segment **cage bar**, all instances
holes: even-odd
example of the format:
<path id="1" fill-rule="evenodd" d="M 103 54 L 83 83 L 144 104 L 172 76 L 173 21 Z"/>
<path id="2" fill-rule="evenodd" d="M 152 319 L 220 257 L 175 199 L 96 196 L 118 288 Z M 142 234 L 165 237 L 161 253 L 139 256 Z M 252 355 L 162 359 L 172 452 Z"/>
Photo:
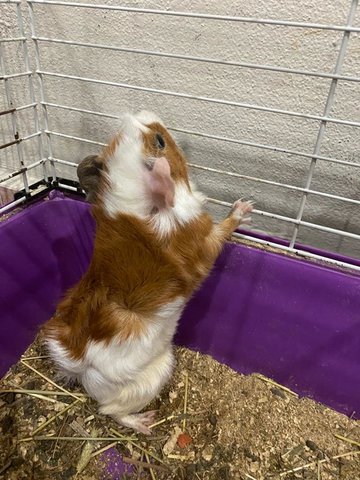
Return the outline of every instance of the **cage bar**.
<path id="1" fill-rule="evenodd" d="M 319 155 L 322 143 L 325 133 L 327 120 L 325 120 L 330 114 L 334 104 L 335 96 L 338 81 L 335 77 L 331 82 L 324 110 L 324 119 L 320 124 L 318 133 L 314 149 L 314 154 Z M 345 57 L 350 35 L 350 31 L 344 31 L 334 71 L 338 74 L 340 74 Z M 317 160 L 316 158 L 312 158 L 309 168 L 308 176 L 306 182 L 305 188 L 309 189 L 311 185 L 314 172 Z M 352 0 L 347 22 L 350 27 L 354 21 L 358 3 L 358 0 Z M 302 197 L 296 219 L 301 220 L 303 216 L 308 193 L 305 191 Z M 296 224 L 294 229 L 290 244 L 290 247 L 294 247 L 298 233 L 300 224 Z"/>
<path id="2" fill-rule="evenodd" d="M 192 168 L 193 168 L 233 177 L 278 187 L 283 188 L 297 192 L 301 192 L 318 196 L 346 202 L 356 205 L 360 205 L 360 200 L 350 198 L 315 190 L 307 189 L 304 187 L 298 187 L 294 185 L 268 180 L 259 177 L 255 177 L 238 173 L 192 163 L 187 164 Z M 49 134 L 59 137 L 99 146 L 105 147 L 107 143 L 100 142 L 76 136 L 60 133 L 61 132 L 48 131 Z M 58 163 L 62 163 L 70 166 L 77 167 L 78 163 L 55 159 L 53 160 Z"/>
<path id="3" fill-rule="evenodd" d="M 13 107 L 4 111 L 0 112 L 0 116 L 15 112 L 16 111 L 20 111 L 28 109 L 36 106 L 38 104 L 34 103 L 32 103 L 18 107 Z"/>
<path id="4" fill-rule="evenodd" d="M 275 146 L 242 140 L 195 131 L 169 126 L 168 129 L 172 131 L 219 141 L 227 142 L 251 147 L 268 150 L 275 152 L 288 154 L 294 156 L 298 156 L 311 159 L 314 158 L 327 162 L 358 168 L 360 167 L 360 163 L 345 161 L 327 156 L 315 155 L 308 153 Z M 45 102 L 46 105 L 52 107 L 76 112 L 89 114 L 106 118 L 119 119 L 119 115 L 96 111 L 75 107 L 67 106 L 55 103 Z"/>
<path id="5" fill-rule="evenodd" d="M 33 81 L 33 73 L 28 78 L 28 84 L 30 96 L 33 108 L 33 116 L 34 124 L 36 131 L 40 132 L 40 135 L 38 137 L 38 149 L 41 160 L 44 158 L 44 150 L 41 131 L 40 120 L 38 110 L 40 106 L 39 102 L 36 101 L 36 99 Z M 25 32 L 21 9 L 21 5 L 17 3 L 16 7 L 18 28 L 22 39 L 21 42 L 24 59 L 25 69 L 30 70 L 31 68 L 29 54 Z M 46 164 L 43 160 L 40 161 L 43 166 L 43 172 L 44 180 L 47 181 L 48 179 Z"/>
<path id="6" fill-rule="evenodd" d="M 47 159 L 42 159 L 32 164 L 22 168 L 7 175 L 1 178 L 0 179 L 0 184 L 17 176 L 34 168 L 43 164 L 46 160 Z"/>
<path id="7" fill-rule="evenodd" d="M 53 38 L 45 37 L 33 37 L 33 39 L 44 42 L 50 43 L 101 49 L 142 55 L 153 56 L 191 61 L 230 66 L 240 67 L 250 69 L 270 71 L 282 73 L 306 76 L 320 78 L 331 79 L 335 78 L 339 80 L 354 82 L 360 82 L 360 78 L 355 76 L 350 76 L 333 73 L 318 72 L 274 66 L 224 60 L 205 57 L 200 57 L 163 52 L 122 47 L 111 45 L 107 45 Z"/>
<path id="8" fill-rule="evenodd" d="M 59 73 L 41 70 L 37 70 L 37 74 L 41 75 L 80 81 L 90 83 L 99 84 L 138 91 L 189 99 L 193 100 L 242 108 L 289 116 L 311 120 L 332 122 L 331 123 L 351 126 L 360 127 L 360 122 L 350 121 L 322 116 L 274 108 L 240 102 L 235 102 L 223 99 L 219 99 L 210 97 L 194 95 L 186 93 L 172 91 L 134 85 L 129 84 L 85 77 L 67 74 L 63 74 Z"/>
<path id="9" fill-rule="evenodd" d="M 351 232 L 347 232 L 329 227 L 299 220 L 269 212 L 257 209 L 254 209 L 252 213 L 262 216 L 282 221 L 287 223 L 306 226 L 312 228 L 330 233 L 333 233 L 345 237 L 357 239 L 360 239 L 360 235 Z M 229 202 L 216 199 L 212 198 L 206 198 L 211 203 L 231 208 L 233 204 Z M 76 168 L 78 165 L 74 162 L 66 161 L 62 159 L 54 158 L 54 162 L 57 163 L 62 164 Z M 60 134 L 59 136 L 67 138 L 73 138 L 75 137 Z M 189 166 L 197 168 L 202 168 L 201 166 L 190 164 Z M 79 136 L 74 138 L 78 140 Z M 101 142 L 97 142 L 98 145 Z M 107 144 L 101 144 L 104 146 Z"/>
<path id="10" fill-rule="evenodd" d="M 13 136 L 15 140 L 1 145 L 0 148 L 3 149 L 9 147 L 7 146 L 16 145 L 17 154 L 19 166 L 21 170 L 24 166 L 24 158 L 22 146 L 19 137 L 19 132 L 17 120 L 16 115 L 16 109 L 13 109 L 13 104 L 12 102 L 9 84 L 8 82 L 9 78 L 5 78 L 5 72 L 6 74 L 4 56 L 3 45 L 4 44 L 0 43 L 0 65 L 1 71 L 3 75 L 4 86 L 5 98 L 8 109 L 10 112 Z M 28 179 L 27 176 L 26 171 L 23 171 L 21 175 L 25 191 L 27 194 L 29 191 Z"/>
<path id="11" fill-rule="evenodd" d="M 0 207 L 0 214 L 3 214 L 12 209 L 16 206 L 25 202 L 28 198 L 27 196 L 23 196 L 19 198 L 2 207 Z M 4 2 L 0 2 L 1 3 L 6 3 Z"/>
<path id="12" fill-rule="evenodd" d="M 249 23 L 267 25 L 281 26 L 286 27 L 303 28 L 325 30 L 360 32 L 360 28 L 356 27 L 334 25 L 328 24 L 329 25 L 306 22 L 299 22 L 283 20 L 266 19 L 258 18 L 231 16 L 218 15 L 190 12 L 185 12 L 166 10 L 139 8 L 124 6 L 117 6 L 102 4 L 95 4 L 71 2 L 44 0 L 28 0 L 28 3 L 48 5 L 55 5 L 59 6 L 83 8 L 107 10 L 112 11 L 127 12 L 143 14 L 148 14 L 180 17 L 231 22 Z"/>
<path id="13" fill-rule="evenodd" d="M 21 41 L 26 40 L 26 39 L 25 35 L 24 37 L 20 37 L 6 38 L 2 38 L 0 39 L 0 43 L 8 43 Z M 18 3 L 17 5 L 19 5 Z"/>
<path id="14" fill-rule="evenodd" d="M 6 80 L 16 78 L 20 78 L 22 77 L 29 76 L 33 73 L 30 71 L 26 71 L 24 72 L 20 72 L 6 75 L 4 74 L 0 75 L 0 80 Z"/>
<path id="15" fill-rule="evenodd" d="M 360 168 L 360 162 L 321 155 L 321 146 L 327 124 L 359 128 L 360 122 L 350 118 L 336 118 L 331 116 L 337 86 L 339 82 L 360 83 L 358 75 L 342 74 L 341 69 L 345 56 L 350 33 L 360 33 L 360 27 L 352 25 L 359 0 L 352 0 L 346 25 L 327 23 L 299 22 L 289 20 L 206 14 L 206 13 L 132 7 L 132 6 L 45 0 L 28 0 L 28 15 L 35 55 L 36 71 L 32 71 L 26 33 L 24 28 L 21 10 L 21 0 L 0 0 L 0 4 L 13 4 L 16 8 L 19 31 L 13 38 L 0 39 L 0 49 L 5 43 L 20 42 L 24 56 L 24 70 L 7 74 L 3 71 L 0 77 L 5 83 L 15 78 L 28 77 L 31 103 L 17 107 L 9 106 L 0 116 L 11 115 L 15 120 L 17 111 L 34 109 L 34 133 L 3 144 L 2 149 L 14 144 L 19 149 L 24 141 L 38 136 L 39 158 L 27 166 L 22 166 L 0 178 L 0 183 L 19 175 L 25 175 L 29 170 L 42 165 L 44 169 L 44 179 L 49 180 L 45 166 L 50 162 L 53 179 L 60 188 L 71 191 L 80 191 L 77 187 L 62 180 L 56 167 L 62 165 L 77 168 L 77 163 L 54 157 L 51 138 L 57 137 L 103 147 L 104 143 L 96 140 L 68 134 L 50 127 L 51 109 L 55 108 L 117 120 L 119 116 L 108 113 L 64 105 L 59 102 L 46 102 L 43 80 L 48 77 L 85 82 L 171 97 L 222 105 L 233 108 L 241 108 L 319 123 L 317 138 L 313 152 L 299 151 L 283 147 L 181 128 L 178 124 L 170 127 L 171 131 L 219 142 L 224 142 L 284 154 L 310 161 L 304 186 L 297 186 L 286 182 L 242 174 L 235 171 L 190 163 L 191 168 L 226 177 L 232 177 L 302 194 L 296 218 L 256 209 L 253 214 L 268 218 L 278 224 L 282 222 L 293 226 L 291 241 L 280 244 L 256 238 L 256 242 L 276 247 L 303 257 L 324 260 L 325 258 L 297 248 L 295 244 L 301 225 L 312 230 L 336 235 L 343 239 L 360 240 L 359 234 L 306 221 L 303 218 L 307 197 L 311 195 L 352 205 L 360 205 L 360 199 L 316 190 L 311 188 L 315 167 L 318 161 L 354 168 Z M 36 34 L 35 5 L 49 8 L 62 7 L 99 10 L 142 15 L 169 16 L 178 18 L 260 25 L 272 27 L 342 32 L 342 39 L 334 71 L 328 72 L 231 60 L 206 56 L 186 55 L 157 50 L 134 48 L 128 46 L 85 42 Z M 40 42 L 48 44 L 71 46 L 130 54 L 209 64 L 292 75 L 330 80 L 329 90 L 322 115 L 255 104 L 235 101 L 181 92 L 111 81 L 102 78 L 96 79 L 64 72 L 54 72 L 41 69 Z M 358 266 L 326 257 L 327 262 L 338 266 L 360 270 Z M 26 195 L 0 209 L 0 214 L 25 201 Z M 229 202 L 209 197 L 208 202 L 228 208 L 233 205 Z M 38 99 L 32 82 L 35 73 L 40 87 Z M 254 241 L 252 235 L 236 234 L 236 236 Z M 41 108 L 42 117 L 38 116 Z M 62 82 L 65 89 L 67 83 Z"/>
<path id="16" fill-rule="evenodd" d="M 49 130 L 49 124 L 47 108 L 45 104 L 44 82 L 40 70 L 41 67 L 39 46 L 37 40 L 33 39 L 34 45 L 36 65 L 36 70 L 38 81 L 40 93 L 40 98 L 42 107 L 44 122 L 44 131 Z M 57 174 L 54 163 L 52 159 L 53 155 L 52 147 L 50 135 L 46 133 L 48 154 L 47 157 L 50 162 L 53 179 L 56 182 Z M 29 19 L 32 38 L 36 36 L 35 21 L 33 6 L 29 1 L 28 5 Z M 44 173 L 46 174 L 46 170 Z"/>

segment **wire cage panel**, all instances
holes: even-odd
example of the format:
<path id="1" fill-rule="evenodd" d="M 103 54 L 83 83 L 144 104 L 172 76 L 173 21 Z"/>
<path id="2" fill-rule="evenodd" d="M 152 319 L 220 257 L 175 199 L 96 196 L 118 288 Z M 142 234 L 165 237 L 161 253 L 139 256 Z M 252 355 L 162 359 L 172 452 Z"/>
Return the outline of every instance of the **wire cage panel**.
<path id="1" fill-rule="evenodd" d="M 20 2 L 1 2 L 2 20 L 2 28 L 0 42 L 0 122 L 1 139 L 0 152 L 1 156 L 0 169 L 0 213 L 4 212 L 13 206 L 20 204 L 30 196 L 30 185 L 44 179 L 44 165 L 46 160 L 43 154 L 38 106 L 34 78 L 34 72 L 31 64 L 28 45 L 29 41 L 25 31 Z M 21 192 L 16 199 L 16 193 Z"/>
<path id="2" fill-rule="evenodd" d="M 358 183 L 360 119 L 356 100 L 360 89 L 359 40 L 360 26 L 356 0 L 339 0 L 325 7 L 314 1 L 308 9 L 300 2 L 281 4 L 274 2 L 223 2 L 219 4 L 177 2 L 175 11 L 173 2 L 164 2 L 161 7 L 151 2 L 105 4 L 43 0 L 31 0 L 26 3 L 2 1 L 1 5 L 17 27 L 6 32 L 2 44 L 2 86 L 11 84 L 16 105 L 25 105 L 22 130 L 33 146 L 22 152 L 4 149 L 4 175 L 13 173 L 17 164 L 33 167 L 17 176 L 18 184 L 49 176 L 76 179 L 76 164 L 88 154 L 98 152 L 118 126 L 118 117 L 123 111 L 144 108 L 156 111 L 171 129 L 188 156 L 193 177 L 209 197 L 209 209 L 219 219 L 239 195 L 256 200 L 253 229 L 286 240 L 285 248 L 293 249 L 300 243 L 354 257 L 360 257 L 360 204 Z M 15 129 L 6 114 L 5 129 L 11 138 Z M 15 55 L 4 51 L 3 45 L 15 45 Z M 8 76 L 18 71 L 22 76 L 15 78 L 4 78 L 4 67 Z M 22 87 L 15 85 L 21 79 Z M 21 115 L 16 112 L 17 123 Z"/>

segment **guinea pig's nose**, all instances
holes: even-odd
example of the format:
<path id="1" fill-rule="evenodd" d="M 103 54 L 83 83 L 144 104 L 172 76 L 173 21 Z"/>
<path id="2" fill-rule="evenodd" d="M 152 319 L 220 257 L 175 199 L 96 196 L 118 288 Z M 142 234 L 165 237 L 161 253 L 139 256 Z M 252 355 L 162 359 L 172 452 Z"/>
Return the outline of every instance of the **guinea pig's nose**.
<path id="1" fill-rule="evenodd" d="M 154 166 L 155 162 L 156 159 L 152 157 L 150 157 L 146 159 L 145 164 L 146 168 L 150 171 L 152 171 Z"/>

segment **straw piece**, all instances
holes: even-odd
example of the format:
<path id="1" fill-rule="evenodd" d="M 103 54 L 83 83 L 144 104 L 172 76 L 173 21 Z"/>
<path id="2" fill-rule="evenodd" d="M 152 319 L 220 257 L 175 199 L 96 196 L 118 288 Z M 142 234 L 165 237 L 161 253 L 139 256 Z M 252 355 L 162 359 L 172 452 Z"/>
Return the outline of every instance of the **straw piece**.
<path id="1" fill-rule="evenodd" d="M 181 460 L 179 461 L 184 461 L 189 460 L 189 455 L 170 454 L 169 455 L 168 453 L 167 458 L 172 459 Z"/>
<path id="2" fill-rule="evenodd" d="M 116 435 L 120 440 L 126 440 L 128 441 L 134 446 L 145 453 L 146 454 L 147 454 L 156 460 L 161 463 L 164 463 L 164 461 L 159 458 L 159 457 L 147 450 L 143 447 L 133 441 L 133 439 L 127 439 L 121 435 L 118 431 L 113 428 L 110 428 L 110 431 Z"/>
<path id="3" fill-rule="evenodd" d="M 82 401 L 80 402 L 85 402 L 86 400 L 87 399 L 77 397 L 76 395 L 70 392 L 64 388 L 57 384 L 46 376 L 30 365 L 23 360 L 20 360 L 21 363 L 33 371 L 48 382 L 62 391 L 67 393 L 69 395 L 76 399 Z"/>
<path id="4" fill-rule="evenodd" d="M 156 477 L 153 469 L 151 466 L 149 467 L 150 473 L 152 480 L 156 480 Z M 147 461 L 148 465 L 152 465 L 150 463 L 149 456 L 146 452 L 145 454 L 145 457 Z"/>
<path id="5" fill-rule="evenodd" d="M 3 389 L 5 390 L 0 390 L 0 395 L 6 393 L 27 394 L 32 394 L 51 395 L 68 396 L 72 396 L 73 394 L 69 392 L 65 392 L 48 390 L 38 390 L 16 389 Z M 88 395 L 83 393 L 77 393 L 75 394 L 79 397 L 88 397 Z"/>
<path id="6" fill-rule="evenodd" d="M 97 436 L 93 434 L 89 434 L 86 429 L 75 420 L 73 420 L 69 425 L 72 429 L 78 436 L 82 436 L 85 438 L 89 437 L 93 437 Z"/>
<path id="7" fill-rule="evenodd" d="M 347 437 L 341 436 L 343 435 L 334 434 L 335 437 L 343 441 L 351 444 L 360 447 L 360 442 L 354 440 Z"/>
<path id="8" fill-rule="evenodd" d="M 140 465 L 137 472 L 137 476 L 136 480 L 140 480 L 140 479 L 142 475 L 143 469 Z M 140 459 L 142 463 L 144 458 L 144 454 L 142 451 L 141 454 Z"/>
<path id="9" fill-rule="evenodd" d="M 38 433 L 44 428 L 51 423 L 57 418 L 66 412 L 81 401 L 79 399 L 70 404 L 62 410 L 49 419 L 33 431 L 32 435 L 34 436 L 34 435 Z"/>
<path id="10" fill-rule="evenodd" d="M 103 453 L 109 449 L 113 447 L 119 443 L 118 439 L 117 441 L 114 442 L 92 453 L 91 456 L 92 457 L 98 456 L 99 454 Z"/>
<path id="11" fill-rule="evenodd" d="M 78 474 L 82 473 L 85 469 L 91 460 L 92 458 L 92 454 L 95 448 L 94 443 L 88 442 L 86 442 L 82 449 L 82 451 L 79 459 L 78 460 L 76 468 Z M 97 435 L 97 431 L 94 427 L 89 435 L 88 433 L 89 436 L 93 437 Z"/>
<path id="12" fill-rule="evenodd" d="M 185 416 L 187 413 L 188 392 L 188 383 L 189 379 L 188 377 L 188 373 L 186 370 L 185 375 L 185 390 L 184 403 L 184 407 L 183 412 Z M 186 428 L 186 417 L 184 417 L 182 426 L 183 428 L 183 432 L 185 432 Z"/>
<path id="13" fill-rule="evenodd" d="M 281 473 L 280 472 L 280 477 L 282 477 L 289 474 L 290 473 L 294 473 L 298 471 L 303 470 L 307 468 L 328 462 L 331 460 L 335 460 L 341 458 L 353 455 L 360 454 L 360 450 L 355 450 L 357 451 L 345 452 L 347 453 L 337 455 L 329 458 L 330 459 L 325 459 L 319 460 L 288 470 Z"/>
<path id="14" fill-rule="evenodd" d="M 158 421 L 149 426 L 150 430 L 151 429 L 156 426 L 160 425 L 166 422 L 167 421 L 174 419 L 174 418 L 178 416 L 176 415 L 173 415 L 166 417 L 161 420 Z"/>
<path id="15" fill-rule="evenodd" d="M 298 398 L 299 396 L 298 394 L 286 387 L 266 377 L 261 374 L 255 373 L 253 376 L 265 382 L 275 386 L 284 391 Z"/>
<path id="16" fill-rule="evenodd" d="M 170 469 L 166 467 L 161 465 L 151 464 L 149 461 L 149 456 L 145 454 L 147 458 L 147 462 L 145 462 L 127 457 L 122 457 L 123 462 L 126 463 L 135 465 L 144 468 L 146 468 L 161 471 L 166 471 L 167 473 Z"/>
<path id="17" fill-rule="evenodd" d="M 256 480 L 257 479 L 249 474 L 245 473 L 244 474 L 248 479 L 252 480 Z"/>
<path id="18" fill-rule="evenodd" d="M 21 357 L 22 360 L 30 360 L 41 359 L 50 358 L 50 355 L 40 355 L 38 356 L 33 356 L 25 357 Z"/>
<path id="19" fill-rule="evenodd" d="M 44 400 L 48 402 L 55 403 L 56 403 L 56 400 L 42 395 L 40 394 L 32 393 L 27 394 L 32 397 L 36 397 L 36 398 Z"/>
<path id="20" fill-rule="evenodd" d="M 114 442 L 114 437 L 71 437 L 67 436 L 62 437 L 50 436 L 36 436 L 32 437 L 29 437 L 18 440 L 21 442 L 38 441 L 58 441 L 56 440 L 65 441 L 93 441 L 97 442 L 106 441 L 110 441 Z M 124 437 L 123 439 L 119 439 L 116 443 L 118 443 L 123 440 L 124 441 L 130 441 L 132 440 L 128 437 Z"/>

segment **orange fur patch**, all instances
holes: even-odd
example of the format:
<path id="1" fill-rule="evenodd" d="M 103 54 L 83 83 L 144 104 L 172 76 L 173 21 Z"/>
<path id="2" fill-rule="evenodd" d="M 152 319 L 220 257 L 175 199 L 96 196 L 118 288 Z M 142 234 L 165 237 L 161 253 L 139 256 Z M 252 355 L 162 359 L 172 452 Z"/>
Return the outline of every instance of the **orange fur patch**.
<path id="1" fill-rule="evenodd" d="M 116 134 L 111 140 L 107 146 L 105 146 L 101 154 L 101 156 L 106 162 L 106 159 L 110 158 L 114 155 L 117 148 L 120 142 L 121 138 L 121 134 Z"/>
<path id="2" fill-rule="evenodd" d="M 116 336 L 121 341 L 140 336 L 158 309 L 180 296 L 189 298 L 209 272 L 225 241 L 225 235 L 214 235 L 214 226 L 210 216 L 203 214 L 197 219 L 182 227 L 161 244 L 155 233 L 141 220 L 131 216 L 122 214 L 115 219 L 108 218 L 99 207 L 94 207 L 93 211 L 97 222 L 97 231 L 93 257 L 89 269 L 77 286 L 70 290 L 59 306 L 56 314 L 44 327 L 45 336 L 58 339 L 74 358 L 82 358 L 88 340 L 109 341 Z"/>
<path id="3" fill-rule="evenodd" d="M 115 336 L 120 342 L 143 335 L 148 322 L 154 321 L 154 314 L 162 307 L 179 297 L 189 298 L 208 274 L 225 241 L 239 222 L 230 216 L 219 225 L 215 226 L 210 216 L 204 213 L 185 225 L 179 226 L 169 236 L 161 239 L 150 225 L 136 217 L 126 214 L 120 214 L 115 218 L 108 217 L 102 208 L 101 192 L 93 206 L 93 212 L 97 225 L 93 257 L 87 272 L 76 286 L 69 291 L 58 307 L 57 312 L 42 329 L 46 337 L 58 340 L 74 359 L 80 359 L 84 354 L 88 341 L 92 340 L 110 342 Z M 148 126 L 150 132 L 143 134 L 144 156 L 166 157 L 169 163 L 173 180 L 189 185 L 186 159 L 166 129 L 156 122 Z M 99 157 L 106 171 L 106 163 L 118 146 L 119 136 L 115 136 Z M 163 150 L 158 148 L 156 142 L 156 133 L 162 134 L 165 142 Z M 104 176 L 100 177 L 99 193 L 109 187 Z"/>
<path id="4" fill-rule="evenodd" d="M 147 133 L 143 133 L 143 141 L 144 145 L 143 150 L 145 158 L 149 156 L 158 157 L 165 156 L 169 163 L 171 171 L 171 176 L 175 183 L 181 181 L 185 183 L 189 188 L 188 171 L 187 163 L 183 153 L 165 127 L 158 123 L 154 123 L 146 127 L 151 131 Z M 165 141 L 165 145 L 164 149 L 159 149 L 156 144 L 156 135 L 157 133 L 161 134 Z"/>

